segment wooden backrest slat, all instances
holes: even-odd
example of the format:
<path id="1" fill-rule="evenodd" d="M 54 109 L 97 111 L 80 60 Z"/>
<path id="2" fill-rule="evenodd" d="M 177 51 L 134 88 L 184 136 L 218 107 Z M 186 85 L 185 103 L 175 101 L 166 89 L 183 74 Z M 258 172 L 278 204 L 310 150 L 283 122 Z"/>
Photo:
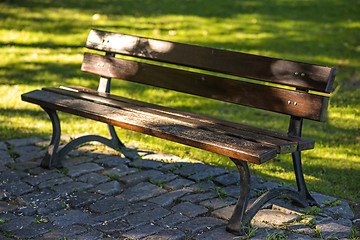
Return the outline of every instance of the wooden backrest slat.
<path id="1" fill-rule="evenodd" d="M 146 38 L 96 30 L 91 30 L 86 45 L 87 48 L 110 52 L 164 62 L 176 64 L 243 77 L 296 87 L 302 89 L 313 90 L 328 93 L 332 90 L 332 86 L 335 75 L 335 69 L 333 68 L 310 64 L 243 53 L 206 47 Z"/>
<path id="2" fill-rule="evenodd" d="M 310 94 L 305 92 L 273 87 L 241 81 L 210 75 L 186 71 L 144 63 L 125 60 L 112 57 L 88 53 L 85 53 L 82 67 L 82 71 L 93 73 L 101 76 L 120 79 L 173 90 L 228 102 L 262 109 L 310 119 L 319 121 L 323 120 L 323 110 L 327 103 L 328 97 Z"/>

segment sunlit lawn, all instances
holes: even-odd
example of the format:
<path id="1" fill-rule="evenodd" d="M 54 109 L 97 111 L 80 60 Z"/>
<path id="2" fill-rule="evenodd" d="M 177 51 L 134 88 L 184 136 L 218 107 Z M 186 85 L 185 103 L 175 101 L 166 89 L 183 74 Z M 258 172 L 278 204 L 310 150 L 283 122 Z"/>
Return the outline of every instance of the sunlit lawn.
<path id="1" fill-rule="evenodd" d="M 304 173 L 310 189 L 314 191 L 360 202 L 360 18 L 360 2 L 354 1 L 317 0 L 299 1 L 275 1 L 191 0 L 98 1 L 81 1 L 12 0 L 0 2 L 0 92 L 0 140 L 36 136 L 47 136 L 51 134 L 51 124 L 47 116 L 40 107 L 20 101 L 20 93 L 46 86 L 70 85 L 80 85 L 93 88 L 97 87 L 98 78 L 80 71 L 84 44 L 89 30 L 93 28 L 227 49 L 336 67 L 339 71 L 335 84 L 330 106 L 328 122 L 324 123 L 305 121 L 303 136 L 317 140 L 315 150 L 304 152 Z M 288 117 L 198 98 L 115 80 L 112 92 L 117 94 L 252 125 L 286 132 Z M 221 156 L 124 130 L 118 129 L 119 134 L 126 144 L 132 143 L 155 150 L 169 152 L 182 156 L 228 167 L 233 167 L 229 160 Z M 276 161 L 258 166 L 252 165 L 252 172 L 259 176 L 294 185 L 291 159 L 287 156 L 283 156 Z M 99 132 L 106 135 L 106 125 L 61 113 L 63 133 L 68 134 L 87 132 Z"/>

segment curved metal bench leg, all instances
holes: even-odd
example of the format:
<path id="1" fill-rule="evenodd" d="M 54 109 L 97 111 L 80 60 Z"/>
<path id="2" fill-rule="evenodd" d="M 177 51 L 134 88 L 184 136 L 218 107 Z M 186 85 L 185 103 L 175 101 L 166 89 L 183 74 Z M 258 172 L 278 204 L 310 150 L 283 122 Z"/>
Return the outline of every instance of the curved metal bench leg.
<path id="1" fill-rule="evenodd" d="M 292 153 L 293 162 L 295 175 L 296 177 L 296 181 L 298 189 L 298 191 L 301 197 L 306 200 L 308 205 L 312 206 L 314 205 L 318 205 L 307 189 L 303 173 L 302 168 L 301 156 L 301 152 L 299 151 Z"/>
<path id="2" fill-rule="evenodd" d="M 227 231 L 237 235 L 243 234 L 245 229 L 251 227 L 250 223 L 251 219 L 247 216 L 246 211 L 249 199 L 250 194 L 250 172 L 248 167 L 247 162 L 241 160 L 230 158 L 236 165 L 238 169 L 240 176 L 240 192 L 237 203 L 236 203 L 234 211 L 226 227 Z"/>
<path id="3" fill-rule="evenodd" d="M 57 156 L 57 150 L 59 146 L 60 141 L 61 131 L 60 123 L 56 110 L 49 109 L 45 107 L 42 107 L 49 116 L 51 120 L 53 129 L 51 141 L 45 156 L 44 157 L 41 163 L 41 166 L 45 168 L 50 169 L 57 167 L 61 167 L 61 163 L 58 161 Z"/>
<path id="4" fill-rule="evenodd" d="M 114 128 L 115 127 L 109 124 L 108 125 L 108 130 L 111 137 L 111 141 L 113 146 L 115 146 L 111 148 L 118 149 L 122 149 L 126 148 L 124 144 L 122 143 L 118 137 L 118 136 Z"/>

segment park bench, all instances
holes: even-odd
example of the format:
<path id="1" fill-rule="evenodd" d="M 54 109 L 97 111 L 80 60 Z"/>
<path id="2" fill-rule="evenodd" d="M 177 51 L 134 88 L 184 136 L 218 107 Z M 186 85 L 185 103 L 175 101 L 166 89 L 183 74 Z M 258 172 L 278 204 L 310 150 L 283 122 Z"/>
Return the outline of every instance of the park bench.
<path id="1" fill-rule="evenodd" d="M 121 151 L 126 147 L 119 139 L 114 129 L 115 126 L 154 136 L 227 156 L 236 164 L 240 175 L 240 194 L 232 216 L 227 224 L 227 231 L 241 235 L 250 224 L 251 219 L 264 204 L 273 198 L 286 197 L 293 199 L 302 206 L 315 205 L 316 203 L 307 189 L 302 172 L 301 151 L 314 148 L 314 140 L 301 138 L 303 119 L 318 121 L 325 121 L 330 92 L 335 76 L 334 68 L 218 49 L 95 30 L 91 30 L 86 43 L 86 48 L 105 52 L 105 54 L 85 53 L 81 70 L 101 76 L 97 91 L 80 86 L 48 87 L 22 94 L 22 100 L 39 105 L 48 113 L 53 125 L 52 139 L 46 155 L 40 164 L 46 168 L 62 167 L 61 161 L 68 152 L 81 144 L 91 141 L 97 141 Z M 231 103 L 288 115 L 290 123 L 286 133 L 277 132 L 170 108 L 110 94 L 111 78 L 129 81 Z M 292 153 L 292 155 L 298 190 L 287 187 L 275 188 L 265 193 L 249 206 L 250 175 L 247 163 L 261 164 L 273 159 L 279 154 Z M 110 139 L 97 135 L 86 135 L 73 140 L 59 150 L 61 130 L 57 111 L 73 114 L 108 124 Z M 123 58 L 116 58 L 114 54 L 119 54 Z M 245 78 L 252 81 L 244 81 Z"/>

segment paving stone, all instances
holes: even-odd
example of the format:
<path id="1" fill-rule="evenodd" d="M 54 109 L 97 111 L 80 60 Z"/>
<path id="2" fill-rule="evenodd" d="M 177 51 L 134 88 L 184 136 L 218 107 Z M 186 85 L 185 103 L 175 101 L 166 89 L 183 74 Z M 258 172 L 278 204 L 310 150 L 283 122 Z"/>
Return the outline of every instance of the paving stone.
<path id="1" fill-rule="evenodd" d="M 181 190 L 177 190 L 163 194 L 157 197 L 150 199 L 149 201 L 157 204 L 164 207 L 165 206 L 169 206 L 173 204 L 177 199 L 187 194 L 192 192 L 192 190 L 186 189 L 179 189 Z"/>
<path id="2" fill-rule="evenodd" d="M 78 178 L 79 182 L 80 181 L 94 185 L 97 185 L 101 183 L 104 183 L 110 180 L 110 178 L 101 174 L 95 173 L 89 173 L 84 175 L 83 175 Z"/>
<path id="3" fill-rule="evenodd" d="M 216 198 L 208 200 L 207 200 L 200 202 L 200 205 L 204 206 L 208 208 L 216 209 L 225 207 L 227 206 L 236 204 L 237 200 L 235 198 L 229 197 L 225 197 L 223 198 Z"/>
<path id="4" fill-rule="evenodd" d="M 23 178 L 29 176 L 26 173 L 16 170 L 12 171 L 5 171 L 0 173 L 0 183 L 3 183 L 17 181 Z"/>
<path id="5" fill-rule="evenodd" d="M 196 163 L 188 165 L 187 165 L 178 169 L 173 172 L 182 176 L 187 177 L 188 177 L 195 174 L 199 174 L 202 172 L 212 171 L 211 170 L 212 166 L 207 165 L 202 163 Z"/>
<path id="6" fill-rule="evenodd" d="M 83 234 L 70 237 L 70 239 L 83 240 L 95 240 L 102 239 L 103 235 L 103 233 L 98 231 L 90 231 L 92 232 L 85 233 Z"/>
<path id="7" fill-rule="evenodd" d="M 297 215 L 293 214 L 287 214 L 276 210 L 268 209 L 262 209 L 255 215 L 253 219 L 257 221 L 260 221 L 272 224 L 278 225 L 292 222 L 296 220 L 297 219 Z"/>
<path id="8" fill-rule="evenodd" d="M 41 183 L 48 180 L 52 179 L 61 178 L 59 177 L 64 177 L 64 175 L 60 173 L 54 172 L 46 174 L 45 174 L 38 176 L 29 176 L 23 179 L 23 181 L 28 183 L 33 186 L 36 186 Z"/>
<path id="9" fill-rule="evenodd" d="M 0 164 L 0 173 L 5 171 L 9 171 L 9 168 L 4 166 Z"/>
<path id="10" fill-rule="evenodd" d="M 125 232 L 128 228 L 129 230 L 129 225 L 123 221 L 114 221 L 116 222 L 112 222 L 96 226 L 95 228 L 100 231 L 108 235 L 118 234 L 122 232 Z"/>
<path id="11" fill-rule="evenodd" d="M 32 204 L 33 205 L 39 204 L 38 203 L 49 199 L 53 199 L 59 197 L 59 194 L 49 189 L 45 189 L 42 191 L 36 191 L 20 196 L 19 198 L 28 205 Z"/>
<path id="12" fill-rule="evenodd" d="M 23 228 L 29 225 L 36 220 L 34 217 L 27 216 L 23 216 L 21 217 L 17 217 L 5 223 L 1 224 L 1 229 L 2 231 L 11 232 L 17 229 Z"/>
<path id="13" fill-rule="evenodd" d="M 110 168 L 115 167 L 119 165 L 123 165 L 129 163 L 130 161 L 129 159 L 118 156 L 107 156 L 109 157 L 101 158 L 95 161 L 97 163 L 101 165 L 102 166 Z"/>
<path id="14" fill-rule="evenodd" d="M 315 233 L 315 231 L 308 226 L 301 224 L 294 224 L 296 225 L 292 225 L 287 228 L 289 229 L 300 234 L 309 235 L 314 235 Z"/>
<path id="15" fill-rule="evenodd" d="M 138 170 L 134 168 L 129 168 L 127 165 L 123 164 L 121 165 L 119 165 L 111 169 L 105 170 L 103 173 L 104 175 L 109 176 L 117 176 L 117 178 L 120 178 L 134 173 L 138 172 Z"/>
<path id="16" fill-rule="evenodd" d="M 20 170 L 18 171 L 28 172 L 32 169 L 35 168 L 40 167 L 40 162 L 31 161 L 27 161 L 25 162 L 21 162 L 7 165 L 9 166 L 9 168 Z"/>
<path id="17" fill-rule="evenodd" d="M 161 226 L 165 228 L 173 227 L 180 223 L 186 222 L 187 221 L 191 219 L 189 218 L 184 215 L 179 213 L 174 213 L 176 214 L 172 214 L 165 217 L 154 222 L 156 223 L 156 224 Z"/>
<path id="18" fill-rule="evenodd" d="M 165 187 L 173 190 L 177 190 L 191 185 L 195 183 L 196 182 L 187 179 L 181 178 L 179 178 L 174 180 L 170 182 L 169 182 L 164 185 Z"/>
<path id="19" fill-rule="evenodd" d="M 8 164 L 14 163 L 15 162 L 13 158 L 8 154 L 9 153 L 3 150 L 0 150 L 0 165 L 3 165 L 1 166 Z"/>
<path id="20" fill-rule="evenodd" d="M 155 176 L 158 176 L 163 174 L 162 172 L 155 170 L 148 170 L 144 171 L 140 171 L 136 173 L 129 175 L 120 178 L 119 181 L 127 185 L 134 185 L 143 181 L 149 180 L 151 178 Z"/>
<path id="21" fill-rule="evenodd" d="M 92 157 L 88 156 L 71 156 L 73 157 L 66 156 L 69 158 L 64 159 L 62 162 L 64 168 L 68 168 L 71 169 L 76 166 L 82 164 L 88 163 L 92 161 L 93 159 Z"/>
<path id="22" fill-rule="evenodd" d="M 6 143 L 1 141 L 0 144 L 0 151 L 4 150 L 4 151 L 8 150 L 8 148 L 6 144 Z"/>
<path id="23" fill-rule="evenodd" d="M 22 146 L 36 144 L 34 143 L 43 141 L 43 139 L 36 137 L 33 137 L 29 138 L 17 139 L 9 140 L 5 141 L 12 146 L 14 147 L 18 147 Z"/>
<path id="24" fill-rule="evenodd" d="M 121 198 L 125 199 L 130 202 L 146 200 L 147 199 L 158 196 L 158 195 L 166 193 L 167 191 L 153 184 L 146 182 L 141 182 L 135 186 L 127 189 L 122 193 L 118 197 Z"/>
<path id="25" fill-rule="evenodd" d="M 188 186 L 188 188 L 194 191 L 200 192 L 204 192 L 216 189 L 217 187 L 217 186 L 213 181 L 209 180 L 205 181 L 198 182 L 192 185 Z"/>
<path id="26" fill-rule="evenodd" d="M 85 192 L 75 192 L 77 193 L 73 193 L 68 196 L 67 203 L 71 205 L 70 206 L 74 208 L 78 208 L 86 206 L 91 204 L 103 198 L 104 197 L 98 194 Z"/>
<path id="27" fill-rule="evenodd" d="M 151 202 L 145 201 L 139 201 L 141 202 L 136 202 L 130 205 L 129 206 L 129 214 L 136 214 L 138 213 L 150 211 L 156 208 L 159 208 L 159 205 L 156 204 Z"/>
<path id="28" fill-rule="evenodd" d="M 0 213 L 4 213 L 11 212 L 15 210 L 16 210 L 17 207 L 8 203 L 4 201 L 0 201 Z"/>
<path id="29" fill-rule="evenodd" d="M 213 181 L 220 184 L 224 186 L 227 186 L 237 184 L 240 182 L 240 178 L 239 173 L 235 172 L 226 174 L 216 177 Z"/>
<path id="30" fill-rule="evenodd" d="M 77 210 L 63 210 L 49 215 L 49 220 L 55 225 L 61 227 L 70 226 L 76 224 L 80 224 L 87 220 L 90 216 L 90 214 L 82 212 L 83 211 Z"/>
<path id="31" fill-rule="evenodd" d="M 90 211 L 97 213 L 101 213 L 103 214 L 108 212 L 117 210 L 122 209 L 127 209 L 127 208 L 129 205 L 128 201 L 126 200 L 121 199 L 113 197 L 111 197 L 109 198 L 100 200 L 100 201 L 94 203 L 89 206 Z"/>
<path id="32" fill-rule="evenodd" d="M 76 235 L 81 234 L 86 232 L 87 230 L 85 227 L 77 225 L 73 225 L 71 226 L 67 226 L 63 228 L 57 229 L 53 231 L 47 233 L 42 236 L 41 237 L 42 240 L 64 239 L 72 239 L 69 237 Z"/>
<path id="33" fill-rule="evenodd" d="M 53 225 L 50 223 L 39 223 L 37 224 L 33 224 L 29 225 L 26 227 L 18 229 L 12 232 L 13 235 L 18 239 L 32 239 L 49 231 L 53 228 Z"/>
<path id="34" fill-rule="evenodd" d="M 54 171 L 55 170 L 51 170 L 40 167 L 36 167 L 36 168 L 29 169 L 28 173 L 31 175 L 36 175 L 40 176 L 42 175 L 46 175 L 50 173 L 53 173 Z"/>
<path id="35" fill-rule="evenodd" d="M 91 190 L 93 192 L 95 192 L 104 195 L 108 196 L 113 195 L 114 195 L 121 192 L 122 191 L 122 187 L 120 183 L 116 181 L 112 181 L 110 182 L 109 182 L 99 185 Z"/>
<path id="36" fill-rule="evenodd" d="M 336 206 L 327 207 L 323 208 L 324 212 L 328 215 L 335 219 L 352 219 L 355 217 L 354 213 L 351 209 L 349 205 L 346 201 L 341 201 L 340 205 Z"/>
<path id="37" fill-rule="evenodd" d="M 104 169 L 104 168 L 95 163 L 86 163 L 74 166 L 73 166 L 70 168 L 68 173 L 67 174 L 68 176 L 73 177 L 77 177 L 84 174 L 92 172 L 100 171 Z"/>
<path id="38" fill-rule="evenodd" d="M 158 175 L 150 178 L 149 181 L 153 183 L 162 183 L 162 184 L 173 180 L 177 178 L 179 176 L 171 173 L 167 173 L 167 174 Z"/>
<path id="39" fill-rule="evenodd" d="M 189 177 L 189 179 L 196 181 L 202 181 L 206 179 L 211 179 L 220 175 L 227 173 L 228 171 L 222 168 L 216 167 L 208 167 L 203 171 L 197 172 Z"/>
<path id="40" fill-rule="evenodd" d="M 295 233 L 290 235 L 289 235 L 287 239 L 290 240 L 310 240 L 314 238 L 309 237 L 311 236 L 300 234 Z"/>
<path id="41" fill-rule="evenodd" d="M 270 182 L 259 183 L 255 183 L 251 184 L 251 188 L 253 189 L 262 190 L 267 190 L 272 189 L 278 187 L 279 184 L 278 183 L 269 181 Z"/>
<path id="42" fill-rule="evenodd" d="M 54 212 L 64 209 L 67 206 L 65 202 L 61 200 L 48 199 L 50 200 L 40 202 L 36 205 L 37 209 L 37 213 L 41 215 L 47 215 Z"/>
<path id="43" fill-rule="evenodd" d="M 30 161 L 34 160 L 38 158 L 42 158 L 45 154 L 46 150 L 44 150 L 41 148 L 34 146 L 20 146 L 22 147 L 17 147 L 11 150 L 10 153 L 18 154 L 19 156 L 14 159 L 16 163 L 17 162 L 21 162 Z"/>
<path id="44" fill-rule="evenodd" d="M 179 161 L 177 162 L 173 162 L 164 164 L 161 169 L 163 171 L 168 173 L 173 172 L 174 172 L 182 167 L 192 164 L 189 162 L 185 162 Z"/>
<path id="45" fill-rule="evenodd" d="M 193 234 L 198 232 L 202 230 L 208 229 L 208 230 L 215 227 L 226 224 L 227 223 L 223 220 L 210 217 L 197 217 L 199 218 L 195 218 L 187 222 L 178 225 L 178 228 Z"/>
<path id="46" fill-rule="evenodd" d="M 164 163 L 159 161 L 144 159 L 137 159 L 129 163 L 129 166 L 142 169 L 157 169 L 161 167 Z"/>
<path id="47" fill-rule="evenodd" d="M 164 217 L 172 213 L 162 207 L 158 207 L 149 211 L 142 212 L 135 214 L 130 215 L 125 218 L 126 221 L 132 226 L 136 226 L 148 223 L 148 224 L 154 221 Z"/>
<path id="48" fill-rule="evenodd" d="M 17 196 L 19 196 L 30 192 L 33 191 L 33 187 L 25 183 L 20 181 L 15 181 L 17 182 L 12 182 L 4 184 L 3 187 L 4 189 L 12 195 Z"/>
<path id="49" fill-rule="evenodd" d="M 189 217 L 195 217 L 208 212 L 208 209 L 202 206 L 197 205 L 189 202 L 184 202 L 178 204 L 173 207 L 172 206 L 172 211 L 181 213 Z"/>
<path id="50" fill-rule="evenodd" d="M 351 221 L 348 219 L 344 220 L 339 220 L 327 223 L 322 223 L 317 225 L 316 228 L 317 229 L 321 231 L 321 235 L 324 239 L 331 238 L 347 238 L 350 236 L 352 229 L 351 227 L 352 225 Z"/>
<path id="51" fill-rule="evenodd" d="M 51 187 L 62 184 L 68 183 L 74 181 L 71 178 L 67 177 L 61 177 L 59 178 L 51 179 L 43 182 L 38 185 L 39 189 L 41 189 L 41 190 L 46 188 Z"/>
<path id="52" fill-rule="evenodd" d="M 241 187 L 232 185 L 227 187 L 222 188 L 222 191 L 227 194 L 228 194 L 233 197 L 235 198 L 239 198 L 238 197 L 240 193 L 240 188 Z"/>
<path id="53" fill-rule="evenodd" d="M 201 193 L 190 194 L 182 197 L 181 199 L 182 201 L 186 201 L 194 203 L 202 201 L 213 198 L 218 196 L 216 192 L 214 191 L 211 192 Z"/>
<path id="54" fill-rule="evenodd" d="M 123 234 L 124 237 L 132 239 L 138 239 L 146 237 L 155 233 L 159 232 L 164 229 L 158 226 L 149 224 L 150 225 L 146 225 L 137 227 L 134 229 Z"/>
<path id="55" fill-rule="evenodd" d="M 96 226 L 103 224 L 107 224 L 115 221 L 127 215 L 129 213 L 126 211 L 121 210 L 117 211 L 114 211 L 104 214 L 96 216 L 92 215 L 90 215 L 92 216 L 81 224 L 88 225 L 89 225 L 93 227 Z"/>
<path id="56" fill-rule="evenodd" d="M 227 232 L 225 227 L 220 227 L 213 230 L 203 233 L 199 235 L 194 238 L 196 240 L 220 240 L 218 239 L 225 240 L 232 240 L 234 239 L 234 235 L 228 232 Z"/>
<path id="57" fill-rule="evenodd" d="M 166 229 L 154 235 L 153 235 L 143 238 L 145 240 L 177 240 L 184 239 L 186 235 L 185 234 L 185 233 L 179 230 L 170 229 Z"/>
<path id="58" fill-rule="evenodd" d="M 85 183 L 81 182 L 77 182 L 73 181 L 74 182 L 71 182 L 55 186 L 51 188 L 53 190 L 61 195 L 65 195 L 70 193 L 78 191 L 87 190 L 93 187 L 92 185 Z"/>

